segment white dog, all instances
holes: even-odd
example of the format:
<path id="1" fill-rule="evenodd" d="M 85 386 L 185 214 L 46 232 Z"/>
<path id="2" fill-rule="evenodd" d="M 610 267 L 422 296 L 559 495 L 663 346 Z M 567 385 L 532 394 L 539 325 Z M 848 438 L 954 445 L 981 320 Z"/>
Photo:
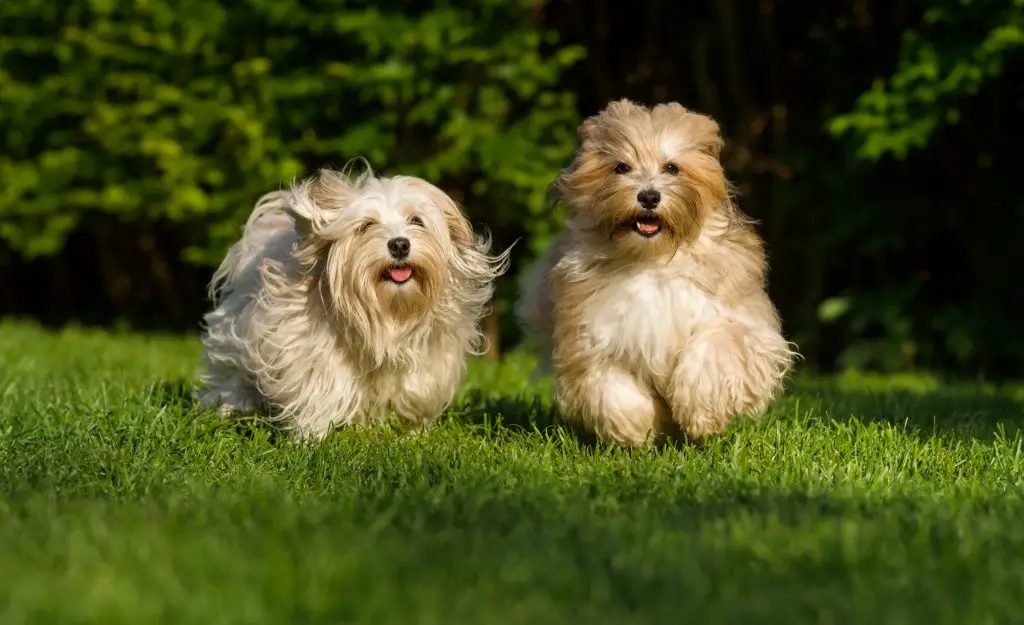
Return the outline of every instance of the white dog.
<path id="1" fill-rule="evenodd" d="M 518 311 L 527 326 L 547 344 L 555 372 L 557 402 L 563 415 L 593 430 L 601 438 L 629 445 L 642 444 L 651 433 L 701 438 L 721 431 L 738 413 L 759 413 L 777 394 L 795 356 L 780 331 L 780 321 L 765 289 L 765 257 L 761 239 L 734 203 L 718 156 L 723 144 L 716 121 L 674 103 L 645 107 L 619 100 L 581 124 L 579 154 L 553 184 L 554 193 L 570 212 L 564 232 L 533 270 Z"/>
<path id="2" fill-rule="evenodd" d="M 427 427 L 450 403 L 465 369 L 466 356 L 474 351 L 482 337 L 478 325 L 490 302 L 494 278 L 506 271 L 508 251 L 491 257 L 489 238 L 476 235 L 456 204 L 441 190 L 417 177 L 376 177 L 370 172 L 354 179 L 345 172 L 322 170 L 319 175 L 294 186 L 291 190 L 268 193 L 257 202 L 240 240 L 232 247 L 210 283 L 215 309 L 205 316 L 202 387 L 198 392 L 201 407 L 219 407 L 222 415 L 268 412 L 285 427 L 305 436 L 324 437 L 334 426 L 367 422 L 384 416 L 389 405 L 407 425 Z"/>

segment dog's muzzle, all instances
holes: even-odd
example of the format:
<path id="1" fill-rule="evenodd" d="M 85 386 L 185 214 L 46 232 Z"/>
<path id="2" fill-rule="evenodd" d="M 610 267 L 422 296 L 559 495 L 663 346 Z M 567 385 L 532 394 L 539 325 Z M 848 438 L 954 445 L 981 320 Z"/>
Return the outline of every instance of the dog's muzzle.
<path id="1" fill-rule="evenodd" d="M 663 230 L 663 223 L 661 218 L 651 210 L 637 216 L 633 221 L 631 225 L 634 232 L 644 238 L 651 238 L 658 235 Z"/>

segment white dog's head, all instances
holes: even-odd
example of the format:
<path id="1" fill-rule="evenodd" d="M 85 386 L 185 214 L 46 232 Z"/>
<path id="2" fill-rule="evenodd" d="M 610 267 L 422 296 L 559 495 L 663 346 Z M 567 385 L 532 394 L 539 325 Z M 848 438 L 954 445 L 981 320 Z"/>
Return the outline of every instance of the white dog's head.
<path id="1" fill-rule="evenodd" d="M 319 290 L 329 313 L 342 318 L 372 342 L 391 341 L 399 334 L 419 328 L 423 321 L 436 322 L 447 315 L 453 323 L 472 324 L 480 317 L 492 294 L 492 280 L 507 268 L 507 252 L 495 257 L 489 255 L 490 239 L 477 235 L 454 201 L 436 186 L 412 176 L 378 177 L 369 172 L 357 177 L 326 169 L 293 187 L 290 209 L 300 238 L 294 256 L 319 279 Z"/>

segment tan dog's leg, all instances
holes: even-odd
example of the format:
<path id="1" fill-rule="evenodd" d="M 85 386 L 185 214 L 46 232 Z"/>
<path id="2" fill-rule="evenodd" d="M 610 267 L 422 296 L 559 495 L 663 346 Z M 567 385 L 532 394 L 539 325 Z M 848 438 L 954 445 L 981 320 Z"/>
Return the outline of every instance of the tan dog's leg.
<path id="1" fill-rule="evenodd" d="M 790 352 L 782 337 L 769 329 L 746 326 L 726 318 L 697 328 L 684 347 L 665 393 L 671 405 L 673 418 L 690 437 L 700 438 L 721 432 L 738 413 L 759 413 L 774 397 L 781 387 L 781 381 L 790 361 Z"/>
<path id="2" fill-rule="evenodd" d="M 584 367 L 574 367 L 572 371 L 564 371 L 556 377 L 556 395 L 559 411 L 568 418 L 581 423 L 593 431 L 601 439 L 626 445 L 641 446 L 651 433 L 662 430 L 660 425 L 669 417 L 667 405 L 653 394 L 650 389 L 625 370 L 612 363 L 590 363 Z"/>

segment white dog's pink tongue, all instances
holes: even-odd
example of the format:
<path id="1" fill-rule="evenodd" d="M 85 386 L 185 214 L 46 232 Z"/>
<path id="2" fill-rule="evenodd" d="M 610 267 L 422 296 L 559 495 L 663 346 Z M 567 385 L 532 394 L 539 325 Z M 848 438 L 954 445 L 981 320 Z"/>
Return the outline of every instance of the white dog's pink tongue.
<path id="1" fill-rule="evenodd" d="M 407 267 L 394 267 L 389 270 L 389 273 L 392 280 L 397 283 L 403 283 L 407 281 L 411 278 L 413 271 L 411 267 L 405 266 Z"/>

